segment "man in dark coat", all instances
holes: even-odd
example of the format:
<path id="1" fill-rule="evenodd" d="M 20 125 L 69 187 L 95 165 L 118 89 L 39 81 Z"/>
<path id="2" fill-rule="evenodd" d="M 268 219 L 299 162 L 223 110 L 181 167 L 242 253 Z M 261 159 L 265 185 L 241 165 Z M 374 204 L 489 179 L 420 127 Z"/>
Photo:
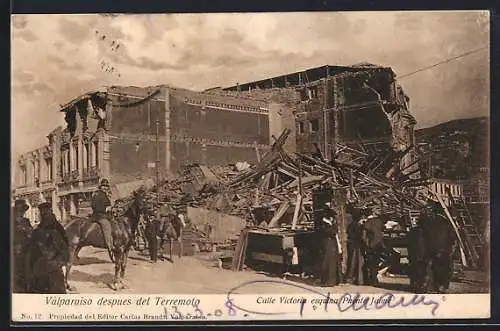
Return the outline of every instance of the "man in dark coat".
<path id="1" fill-rule="evenodd" d="M 375 286 L 378 282 L 377 276 L 381 257 L 385 250 L 385 247 L 383 239 L 384 224 L 378 215 L 374 214 L 371 209 L 367 208 L 364 212 L 365 217 L 363 217 L 361 221 L 364 233 L 363 236 L 364 240 L 365 252 L 364 274 L 366 283 L 365 285 Z"/>
<path id="2" fill-rule="evenodd" d="M 342 274 L 340 260 L 341 249 L 338 237 L 338 230 L 335 218 L 335 213 L 331 208 L 331 204 L 326 202 L 322 219 L 322 226 L 320 230 L 321 249 L 320 254 L 321 258 L 320 263 L 320 279 L 323 286 L 337 286 L 342 280 Z"/>
<path id="3" fill-rule="evenodd" d="M 347 226 L 347 249 L 348 253 L 347 260 L 347 269 L 346 273 L 347 283 L 358 285 L 364 284 L 363 270 L 364 260 L 363 231 L 360 221 L 361 216 L 359 210 L 353 208 L 350 205 L 346 211 L 351 215 L 352 219 Z"/>
<path id="4" fill-rule="evenodd" d="M 28 288 L 28 276 L 29 271 L 28 260 L 26 254 L 30 242 L 33 229 L 29 220 L 24 215 L 29 208 L 25 200 L 16 200 L 15 203 L 13 214 L 15 221 L 13 235 L 13 293 L 25 293 Z"/>
<path id="5" fill-rule="evenodd" d="M 408 255 L 409 265 L 408 274 L 410 281 L 410 290 L 415 293 L 425 293 L 427 286 L 427 272 L 426 249 L 424 234 L 421 224 L 417 223 L 412 225 L 412 227 L 409 232 L 407 237 L 408 243 Z"/>
<path id="6" fill-rule="evenodd" d="M 111 202 L 109 198 L 110 194 L 110 185 L 108 179 L 102 179 L 99 186 L 99 190 L 92 199 L 92 208 L 93 212 L 92 216 L 92 220 L 100 225 L 108 252 L 112 261 L 114 261 L 113 250 L 113 241 L 111 221 L 109 219 L 108 213 L 111 209 Z M 91 231 L 91 228 L 88 229 Z"/>
<path id="7" fill-rule="evenodd" d="M 440 204 L 434 201 L 429 201 L 429 212 L 424 213 L 420 218 L 419 222 L 422 229 L 425 248 L 426 259 L 431 270 L 432 276 L 432 290 L 435 292 L 443 293 L 449 288 L 452 271 L 452 256 L 454 244 L 456 239 L 456 235 Z"/>
<path id="8" fill-rule="evenodd" d="M 33 232 L 30 250 L 31 272 L 30 293 L 51 294 L 65 294 L 66 290 L 63 270 L 61 269 L 69 262 L 69 246 L 67 237 L 64 228 L 57 220 L 52 211 L 49 203 L 42 203 L 39 207 L 41 218 L 40 224 Z"/>
<path id="9" fill-rule="evenodd" d="M 151 210 L 146 217 L 146 228 L 145 230 L 148 242 L 148 247 L 150 255 L 150 258 L 153 263 L 157 262 L 158 255 L 159 237 L 161 233 L 162 226 L 165 221 L 164 218 L 168 217 L 169 213 L 168 209 L 163 206 L 155 213 Z"/>

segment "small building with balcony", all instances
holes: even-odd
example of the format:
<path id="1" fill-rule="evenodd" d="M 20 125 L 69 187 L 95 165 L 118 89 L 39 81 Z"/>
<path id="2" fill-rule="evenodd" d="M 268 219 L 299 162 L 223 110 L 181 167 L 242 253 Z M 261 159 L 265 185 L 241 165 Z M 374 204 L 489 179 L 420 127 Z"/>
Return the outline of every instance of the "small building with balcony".
<path id="1" fill-rule="evenodd" d="M 462 183 L 458 181 L 449 180 L 443 179 L 432 179 L 429 184 L 428 189 L 434 193 L 439 196 L 446 206 L 450 206 L 451 204 L 450 198 L 448 193 L 448 189 L 452 197 L 459 200 L 464 198 L 464 187 Z"/>

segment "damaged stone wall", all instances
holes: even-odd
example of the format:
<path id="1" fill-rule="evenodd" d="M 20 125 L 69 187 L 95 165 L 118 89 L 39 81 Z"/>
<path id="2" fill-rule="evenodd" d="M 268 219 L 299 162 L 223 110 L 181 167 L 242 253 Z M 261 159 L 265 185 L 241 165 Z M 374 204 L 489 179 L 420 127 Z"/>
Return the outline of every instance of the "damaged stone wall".
<path id="1" fill-rule="evenodd" d="M 295 117 L 295 113 L 303 110 L 300 98 L 300 93 L 294 88 L 272 88 L 268 89 L 255 89 L 239 92 L 220 90 L 206 92 L 215 95 L 236 96 L 265 103 L 268 109 L 269 125 L 269 135 L 277 138 L 281 134 L 285 128 L 293 128 L 296 124 Z M 283 147 L 287 151 L 291 153 L 297 151 L 295 130 L 292 130 L 288 140 Z M 275 139 L 271 139 L 268 143 L 272 144 Z"/>
<path id="2" fill-rule="evenodd" d="M 267 101 L 271 104 L 273 109 L 277 112 L 269 115 L 274 118 L 274 125 L 271 125 L 272 134 L 277 137 L 285 128 L 293 129 L 284 147 L 288 152 L 303 151 L 311 151 L 314 143 L 318 144 L 323 151 L 323 145 L 324 139 L 323 114 L 322 110 L 323 104 L 323 88 L 320 82 L 314 82 L 306 86 L 285 88 L 253 89 L 251 91 L 239 92 L 229 92 L 232 93 Z"/>
<path id="3" fill-rule="evenodd" d="M 415 121 L 409 112 L 409 99 L 396 82 L 396 76 L 391 68 L 365 63 L 346 67 L 325 66 L 256 82 L 252 82 L 223 89 L 216 89 L 208 92 L 246 97 L 278 102 L 290 108 L 295 115 L 296 148 L 298 152 L 313 153 L 318 150 L 323 154 L 333 150 L 337 142 L 345 144 L 368 144 L 378 149 L 383 149 L 393 144 L 394 150 L 403 151 L 414 143 L 413 130 Z M 291 86 L 277 88 L 277 80 L 299 77 Z"/>
<path id="4" fill-rule="evenodd" d="M 269 147 L 269 116 L 266 102 L 228 96 L 221 96 L 201 93 L 165 86 L 155 86 L 147 88 L 127 87 L 114 87 L 109 89 L 110 108 L 109 128 L 108 133 L 110 140 L 110 177 L 119 182 L 154 176 L 156 172 L 152 166 L 156 159 L 156 127 L 155 120 L 159 120 L 160 175 L 165 176 L 178 170 L 183 166 L 190 163 L 199 163 L 214 165 L 247 161 L 252 162 L 257 161 L 257 149 L 263 154 Z M 134 160 L 124 162 L 130 158 Z"/>
<path id="5" fill-rule="evenodd" d="M 159 120 L 159 127 L 160 135 L 164 135 L 165 131 L 165 101 L 158 97 L 148 99 L 147 94 L 143 96 L 125 95 L 121 96 L 112 94 L 110 95 L 111 105 L 110 131 L 114 134 L 130 133 L 135 134 L 152 135 L 156 135 L 156 121 Z"/>
<path id="6" fill-rule="evenodd" d="M 156 143 L 154 139 L 144 140 L 139 140 L 111 138 L 110 149 L 110 180 L 114 183 L 119 183 L 148 178 L 155 178 L 156 172 L 154 167 L 156 159 Z M 167 175 L 165 168 L 165 140 L 159 142 L 159 149 L 160 173 L 163 177 Z"/>
<path id="7" fill-rule="evenodd" d="M 188 163 L 202 163 L 210 166 L 244 161 L 253 162 L 257 161 L 257 149 L 263 153 L 268 147 L 270 142 L 268 109 L 265 102 L 245 98 L 209 93 L 200 93 L 179 89 L 171 90 L 170 105 L 171 143 L 171 169 L 178 169 Z"/>
<path id="8" fill-rule="evenodd" d="M 165 134 L 165 101 L 160 93 L 160 87 L 140 88 L 130 87 L 113 87 L 108 90 L 108 95 L 110 102 L 109 128 L 108 132 L 109 142 L 109 176 L 113 183 L 118 183 L 147 178 L 154 178 L 157 173 L 154 167 L 157 156 L 156 132 L 157 128 L 156 122 L 158 119 L 160 175 L 166 175 Z"/>
<path id="9" fill-rule="evenodd" d="M 174 92 L 170 98 L 171 111 L 170 118 L 172 131 L 172 135 L 180 137 L 188 137 L 197 139 L 247 143 L 269 144 L 269 124 L 267 111 L 258 112 L 258 108 L 236 103 L 232 100 L 221 100 L 218 102 L 200 98 L 194 99 L 180 98 Z M 237 109 L 236 106 L 241 106 L 241 109 Z"/>

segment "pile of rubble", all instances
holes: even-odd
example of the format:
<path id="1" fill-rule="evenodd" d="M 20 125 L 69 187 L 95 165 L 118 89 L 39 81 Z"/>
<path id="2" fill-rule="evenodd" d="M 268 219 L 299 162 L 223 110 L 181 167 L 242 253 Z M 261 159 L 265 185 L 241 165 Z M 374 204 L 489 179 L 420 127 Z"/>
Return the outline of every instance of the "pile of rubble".
<path id="1" fill-rule="evenodd" d="M 391 149 L 374 155 L 345 146 L 337 146 L 337 153 L 332 162 L 326 163 L 321 158 L 299 153 L 292 155 L 286 153 L 282 147 L 290 132 L 286 129 L 273 145 L 270 152 L 266 154 L 259 163 L 235 176 L 224 186 L 225 190 L 218 196 L 216 204 L 211 207 L 220 208 L 228 213 L 251 219 L 253 214 L 248 211 L 263 206 L 274 208 L 275 213 L 270 225 L 274 225 L 289 207 L 300 204 L 300 212 L 296 217 L 300 216 L 306 207 L 312 205 L 312 192 L 326 185 L 335 190 L 344 190 L 349 200 L 359 207 L 368 206 L 376 206 L 381 213 L 399 216 L 406 210 L 420 209 L 423 203 L 418 199 L 416 187 L 427 184 L 425 180 L 419 177 L 418 162 L 413 162 L 404 169 L 400 169 L 401 158 L 405 156 L 406 152 L 398 153 Z M 225 199 L 221 204 L 221 194 Z"/>
<path id="2" fill-rule="evenodd" d="M 346 146 L 338 145 L 336 154 L 331 162 L 325 162 L 320 156 L 316 157 L 300 153 L 288 154 L 283 150 L 283 146 L 291 130 L 285 130 L 276 140 L 269 152 L 255 165 L 244 164 L 212 167 L 196 164 L 188 165 L 181 170 L 176 178 L 163 181 L 159 186 L 146 190 L 146 200 L 153 209 L 166 204 L 175 212 L 184 212 L 188 206 L 199 207 L 242 218 L 255 225 L 264 219 L 269 227 L 277 226 L 287 210 L 295 208 L 294 223 L 301 220 L 305 222 L 312 205 L 312 192 L 325 185 L 335 190 L 343 191 L 348 200 L 359 206 L 376 206 L 381 213 L 399 216 L 404 212 L 422 208 L 422 203 L 417 197 L 417 187 L 425 184 L 425 179 L 419 178 L 418 162 L 413 162 L 404 169 L 400 169 L 400 162 L 407 152 L 394 152 L 390 147 L 386 151 L 371 153 Z M 266 216 L 256 217 L 259 210 L 267 210 Z"/>

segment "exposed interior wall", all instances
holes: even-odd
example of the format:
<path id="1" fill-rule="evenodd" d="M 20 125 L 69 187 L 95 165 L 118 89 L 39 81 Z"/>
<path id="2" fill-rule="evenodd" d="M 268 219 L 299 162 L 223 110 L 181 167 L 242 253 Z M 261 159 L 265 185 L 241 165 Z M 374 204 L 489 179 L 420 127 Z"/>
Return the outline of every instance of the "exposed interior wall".
<path id="1" fill-rule="evenodd" d="M 339 141 L 368 140 L 376 139 L 390 136 L 392 131 L 390 122 L 388 121 L 387 116 L 380 104 L 376 103 L 362 108 L 344 109 L 339 111 Z"/>
<path id="2" fill-rule="evenodd" d="M 260 89 L 242 92 L 231 92 L 269 100 L 278 100 L 286 104 L 295 113 L 296 119 L 295 125 L 297 150 L 301 152 L 311 153 L 316 151 L 316 146 L 322 154 L 333 149 L 336 142 L 353 143 L 376 141 L 390 141 L 391 137 L 406 141 L 411 140 L 412 125 L 405 123 L 399 127 L 404 128 L 393 134 L 392 124 L 397 122 L 401 116 L 395 114 L 399 112 L 408 113 L 407 98 L 402 90 L 397 88 L 393 71 L 389 68 L 372 66 L 338 71 L 315 81 L 306 81 L 291 88 L 274 88 Z"/>
<path id="3" fill-rule="evenodd" d="M 322 154 L 324 150 L 324 133 L 325 127 L 323 119 L 324 115 L 322 111 L 312 111 L 310 112 L 304 112 L 296 114 L 296 145 L 297 151 L 305 153 L 313 153 L 316 151 L 315 146 L 316 144 Z"/>
<path id="4" fill-rule="evenodd" d="M 276 103 L 269 103 L 269 121 L 270 135 L 278 138 L 284 129 L 290 129 L 291 132 L 288 138 L 283 147 L 288 153 L 292 153 L 296 151 L 296 130 L 295 117 L 291 109 L 284 104 Z"/>

